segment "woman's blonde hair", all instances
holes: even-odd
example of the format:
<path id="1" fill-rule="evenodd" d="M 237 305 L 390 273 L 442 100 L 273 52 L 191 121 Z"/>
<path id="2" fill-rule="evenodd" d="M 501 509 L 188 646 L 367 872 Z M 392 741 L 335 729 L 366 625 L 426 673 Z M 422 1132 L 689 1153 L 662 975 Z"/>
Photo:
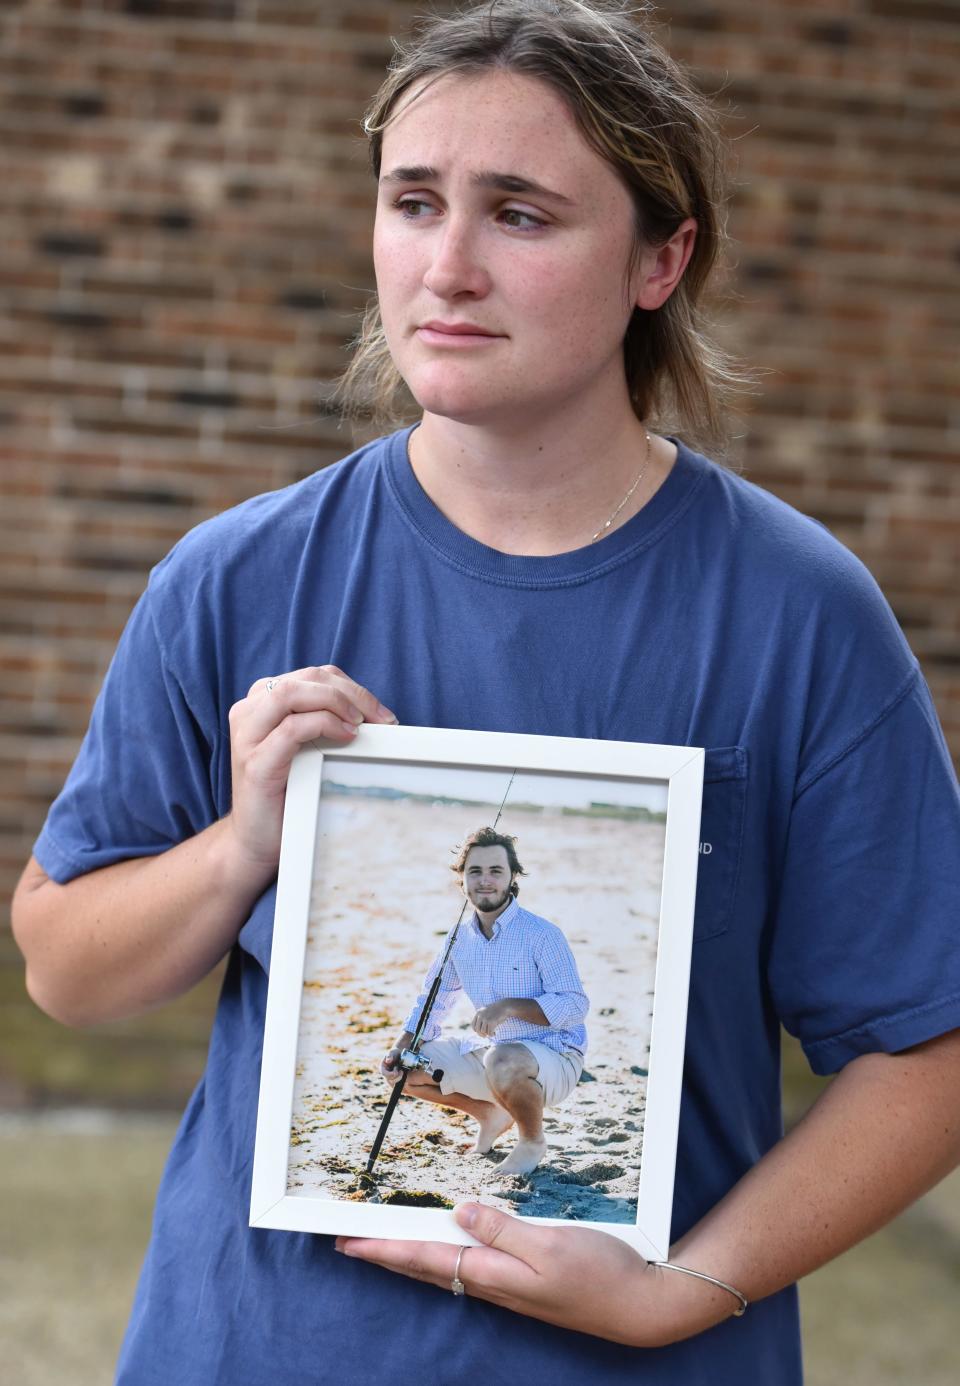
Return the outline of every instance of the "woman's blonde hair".
<path id="1" fill-rule="evenodd" d="M 423 20 L 408 43 L 397 43 L 387 76 L 371 103 L 364 119 L 373 173 L 380 176 L 383 133 L 403 96 L 411 87 L 452 73 L 474 75 L 492 67 L 533 77 L 548 84 L 565 102 L 587 142 L 616 171 L 632 195 L 636 217 L 635 256 L 646 246 L 664 244 L 688 216 L 696 219 L 698 228 L 692 256 L 680 283 L 662 307 L 654 311 L 634 310 L 624 341 L 624 366 L 633 409 L 638 417 L 652 426 L 675 428 L 690 442 L 714 446 L 723 442 L 725 403 L 744 378 L 707 334 L 701 301 L 725 240 L 722 183 L 723 145 L 711 106 L 654 39 L 632 8 L 588 0 L 494 0 Z M 388 350 L 376 298 L 366 311 L 350 365 L 338 383 L 333 399 L 353 418 L 371 418 L 378 427 L 398 427 L 418 413 Z"/>

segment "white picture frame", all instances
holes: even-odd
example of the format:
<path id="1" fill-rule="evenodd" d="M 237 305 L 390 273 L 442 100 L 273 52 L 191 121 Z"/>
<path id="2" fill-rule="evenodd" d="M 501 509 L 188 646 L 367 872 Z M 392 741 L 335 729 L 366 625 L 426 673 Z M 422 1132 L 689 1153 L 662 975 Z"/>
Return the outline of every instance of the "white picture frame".
<path id="1" fill-rule="evenodd" d="M 579 1226 L 588 1225 L 621 1238 L 650 1260 L 668 1257 L 697 873 L 704 753 L 700 748 L 497 733 L 364 724 L 348 747 L 319 742 L 301 751 L 293 761 L 287 790 L 268 993 L 250 1208 L 250 1226 L 326 1234 L 430 1240 L 469 1245 L 471 1240 L 446 1207 L 416 1207 L 347 1199 L 326 1189 L 294 1192 L 291 1185 L 292 1129 L 297 1098 L 298 1056 L 311 919 L 333 848 L 318 842 L 323 784 L 340 775 L 404 776 L 410 766 L 444 784 L 481 773 L 530 775 L 538 808 L 547 795 L 579 794 L 581 785 L 598 779 L 611 784 L 611 798 L 658 792 L 666 806 L 661 825 L 662 860 L 649 1021 L 649 1056 L 645 1069 L 635 1065 L 629 1072 L 644 1074 L 645 1096 L 634 1221 L 615 1222 L 572 1214 Z M 592 801 L 589 809 L 546 808 L 560 828 L 573 816 L 604 811 Z M 313 988 L 325 989 L 323 956 L 313 959 Z M 524 903 L 537 910 L 536 887 L 523 882 Z M 381 1053 L 392 1043 L 395 1028 L 376 1039 Z M 538 1221 L 562 1225 L 569 1217 L 537 1217 Z M 500 830 L 515 832 L 516 817 L 507 825 L 506 816 Z M 383 1079 L 381 1107 L 389 1090 Z"/>

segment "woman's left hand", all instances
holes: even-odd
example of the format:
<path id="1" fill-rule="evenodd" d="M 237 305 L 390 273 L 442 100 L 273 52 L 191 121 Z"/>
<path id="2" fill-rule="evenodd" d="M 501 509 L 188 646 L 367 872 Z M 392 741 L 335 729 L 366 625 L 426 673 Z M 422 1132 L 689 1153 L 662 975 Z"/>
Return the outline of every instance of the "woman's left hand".
<path id="1" fill-rule="evenodd" d="M 588 1228 L 539 1226 L 483 1205 L 465 1204 L 454 1211 L 459 1224 L 483 1245 L 466 1247 L 458 1270 L 467 1294 L 543 1321 L 635 1347 L 661 1346 L 700 1331 L 727 1316 L 722 1293 L 719 1305 L 708 1286 L 673 1287 L 666 1282 L 669 1274 L 655 1269 L 621 1239 Z M 338 1251 L 450 1291 L 460 1248 L 452 1244 L 340 1237 L 335 1241 Z"/>

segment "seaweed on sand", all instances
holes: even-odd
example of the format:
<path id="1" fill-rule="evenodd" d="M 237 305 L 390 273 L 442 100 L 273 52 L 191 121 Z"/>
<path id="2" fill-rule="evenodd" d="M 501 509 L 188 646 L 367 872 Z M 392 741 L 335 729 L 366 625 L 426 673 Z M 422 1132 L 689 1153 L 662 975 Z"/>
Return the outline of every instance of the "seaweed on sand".
<path id="1" fill-rule="evenodd" d="M 427 1208 L 436 1208 L 451 1209 L 455 1206 L 452 1201 L 434 1192 L 422 1190 L 402 1190 L 396 1189 L 383 1193 L 378 1201 L 383 1204 Z"/>

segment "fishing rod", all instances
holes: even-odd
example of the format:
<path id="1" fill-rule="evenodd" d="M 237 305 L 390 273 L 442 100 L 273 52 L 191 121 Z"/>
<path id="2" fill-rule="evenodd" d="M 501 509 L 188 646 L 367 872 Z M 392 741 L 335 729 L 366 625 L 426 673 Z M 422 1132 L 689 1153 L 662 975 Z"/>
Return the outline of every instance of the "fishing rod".
<path id="1" fill-rule="evenodd" d="M 415 1070 L 427 1071 L 438 1084 L 443 1078 L 443 1069 L 431 1069 L 429 1060 L 420 1053 L 424 1033 L 432 1010 L 441 987 L 444 971 L 469 902 L 465 899 L 457 920 L 448 936 L 443 956 L 422 1008 L 409 1046 L 399 1053 L 398 1062 L 401 1073 L 392 1090 L 367 1162 L 366 1173 L 371 1173 L 382 1146 L 386 1133 L 403 1091 L 408 1074 Z M 494 831 L 500 819 L 516 773 L 514 768 L 493 824 Z"/>

